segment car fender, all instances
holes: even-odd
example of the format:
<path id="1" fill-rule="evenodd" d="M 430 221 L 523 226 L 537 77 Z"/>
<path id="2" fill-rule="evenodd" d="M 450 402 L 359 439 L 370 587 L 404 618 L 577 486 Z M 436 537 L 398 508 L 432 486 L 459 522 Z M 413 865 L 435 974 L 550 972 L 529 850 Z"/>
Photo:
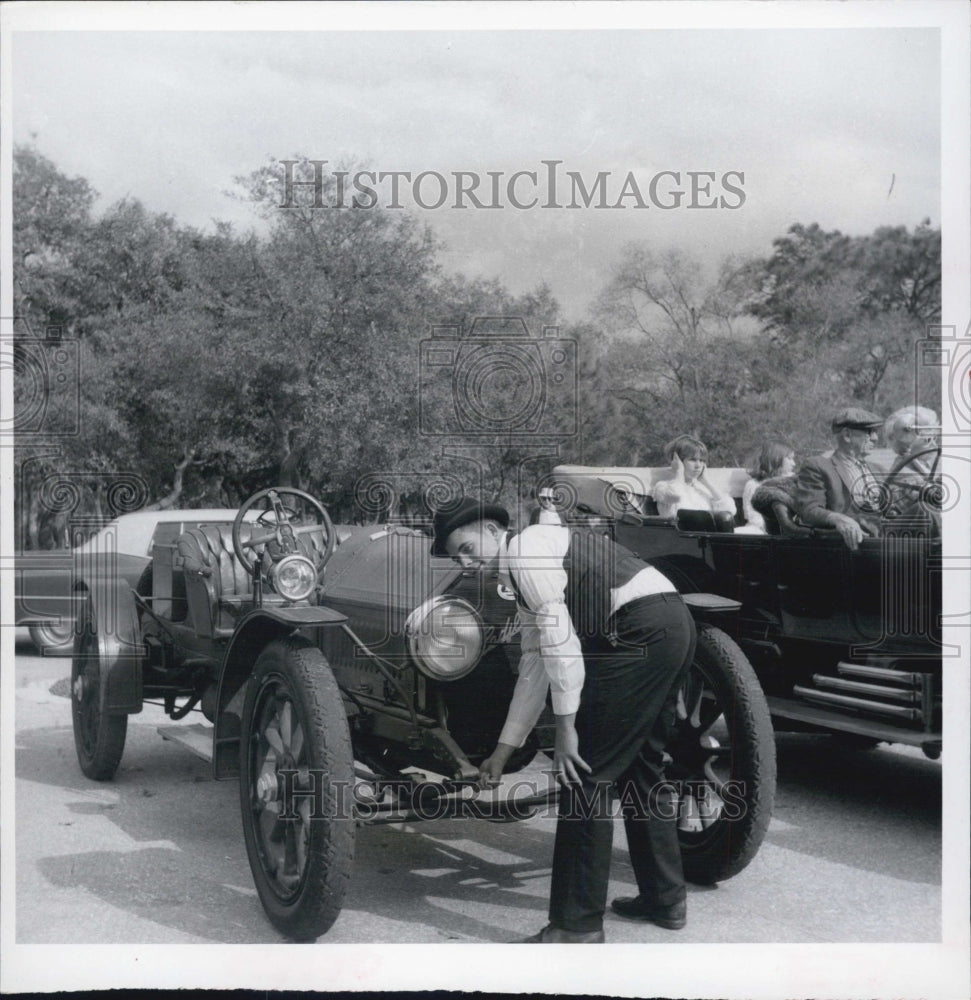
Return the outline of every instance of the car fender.
<path id="1" fill-rule="evenodd" d="M 727 625 L 726 616 L 737 614 L 742 606 L 741 602 L 715 594 L 702 592 L 681 593 L 683 600 L 696 622 L 709 624 L 723 628 Z"/>
<path id="2" fill-rule="evenodd" d="M 102 711 L 109 714 L 134 714 L 142 710 L 142 668 L 145 654 L 134 597 L 127 581 L 99 578 L 92 581 L 76 583 L 74 591 L 81 616 L 80 628 L 93 628 L 97 637 L 98 656 L 101 664 L 101 685 Z M 90 615 L 84 611 L 85 602 L 91 609 Z"/>
<path id="3" fill-rule="evenodd" d="M 241 691 L 261 650 L 271 641 L 285 637 L 302 628 L 317 628 L 339 625 L 347 621 L 347 616 L 326 607 L 297 606 L 293 607 L 266 607 L 255 609 L 242 617 L 231 640 L 220 671 L 213 738 L 213 776 L 216 781 L 238 777 L 239 712 L 230 711 L 231 702 Z"/>

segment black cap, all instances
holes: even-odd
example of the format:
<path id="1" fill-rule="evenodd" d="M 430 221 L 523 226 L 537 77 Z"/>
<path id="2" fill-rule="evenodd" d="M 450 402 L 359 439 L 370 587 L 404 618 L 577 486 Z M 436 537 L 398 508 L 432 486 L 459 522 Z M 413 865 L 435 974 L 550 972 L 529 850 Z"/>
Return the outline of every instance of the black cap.
<path id="1" fill-rule="evenodd" d="M 500 505 L 480 502 L 470 497 L 465 497 L 455 506 L 436 512 L 434 519 L 434 541 L 432 549 L 432 555 L 447 555 L 445 543 L 449 535 L 456 529 L 473 522 L 481 520 L 494 520 L 504 528 L 508 527 L 510 518 L 506 509 Z"/>
<path id="2" fill-rule="evenodd" d="M 868 430 L 882 426 L 884 422 L 883 418 L 863 409 L 855 407 L 841 409 L 833 418 L 831 426 L 834 433 L 843 428 L 848 428 L 862 430 Z"/>

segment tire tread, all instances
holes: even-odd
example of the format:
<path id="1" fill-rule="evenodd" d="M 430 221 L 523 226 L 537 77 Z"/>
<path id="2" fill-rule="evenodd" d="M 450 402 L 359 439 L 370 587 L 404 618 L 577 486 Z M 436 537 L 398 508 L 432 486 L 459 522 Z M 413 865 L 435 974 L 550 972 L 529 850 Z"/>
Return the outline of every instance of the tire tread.
<path id="1" fill-rule="evenodd" d="M 759 850 L 768 828 L 774 802 L 776 779 L 776 761 L 774 735 L 769 709 L 756 674 L 739 646 L 721 629 L 708 625 L 698 625 L 698 650 L 705 650 L 701 658 L 717 668 L 734 707 L 734 717 L 730 722 L 736 771 L 741 771 L 748 787 L 745 794 L 746 814 L 737 820 L 723 822 L 721 832 L 710 849 L 700 852 L 682 851 L 686 879 L 697 884 L 712 884 L 738 874 L 749 864 Z"/>
<path id="2" fill-rule="evenodd" d="M 309 872 L 298 903 L 288 906 L 281 905 L 263 881 L 262 867 L 256 853 L 247 813 L 249 808 L 248 773 L 248 730 L 255 692 L 247 693 L 244 711 L 244 737 L 241 741 L 240 796 L 245 839 L 256 886 L 268 917 L 277 929 L 294 941 L 313 941 L 329 930 L 339 915 L 351 874 L 354 850 L 354 818 L 339 813 L 348 806 L 328 795 L 323 804 L 324 811 L 334 819 L 314 821 L 327 827 L 325 842 L 319 849 L 309 848 L 316 860 L 308 860 Z M 309 731 L 303 736 L 312 746 L 315 740 L 327 758 L 315 764 L 329 768 L 334 787 L 349 789 L 353 778 L 353 758 L 347 721 L 336 680 L 322 652 L 303 637 L 293 636 L 269 643 L 257 659 L 252 679 L 256 681 L 272 661 L 274 670 L 287 674 L 304 703 Z M 273 660 L 278 654 L 281 660 L 278 666 Z"/>

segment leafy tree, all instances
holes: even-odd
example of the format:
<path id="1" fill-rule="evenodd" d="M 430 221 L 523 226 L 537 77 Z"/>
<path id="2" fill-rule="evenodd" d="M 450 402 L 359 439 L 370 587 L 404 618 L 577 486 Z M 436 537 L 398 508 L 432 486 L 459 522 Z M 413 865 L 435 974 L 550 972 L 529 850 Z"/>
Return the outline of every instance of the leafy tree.
<path id="1" fill-rule="evenodd" d="M 869 236 L 849 237 L 836 231 L 826 232 L 817 225 L 795 225 L 774 243 L 773 255 L 754 268 L 755 288 L 747 309 L 761 320 L 772 342 L 783 348 L 782 371 L 792 377 L 818 366 L 827 373 L 830 384 L 839 388 L 843 402 L 854 401 L 871 409 L 893 409 L 913 399 L 913 354 L 915 342 L 926 335 L 927 324 L 940 320 L 941 235 L 926 220 L 911 233 L 904 227 L 881 227 Z"/>
<path id="2" fill-rule="evenodd" d="M 623 405 L 605 416 L 609 421 L 626 423 L 624 438 L 631 443 L 624 464 L 659 464 L 664 443 L 678 433 L 691 432 L 706 440 L 714 462 L 730 462 L 735 455 L 739 427 L 745 420 L 749 396 L 755 390 L 749 348 L 744 335 L 737 327 L 748 288 L 741 261 L 727 261 L 715 277 L 706 276 L 699 263 L 680 251 L 657 251 L 642 242 L 626 245 L 612 276 L 598 300 L 598 312 L 609 334 L 605 356 L 605 379 L 614 401 Z"/>

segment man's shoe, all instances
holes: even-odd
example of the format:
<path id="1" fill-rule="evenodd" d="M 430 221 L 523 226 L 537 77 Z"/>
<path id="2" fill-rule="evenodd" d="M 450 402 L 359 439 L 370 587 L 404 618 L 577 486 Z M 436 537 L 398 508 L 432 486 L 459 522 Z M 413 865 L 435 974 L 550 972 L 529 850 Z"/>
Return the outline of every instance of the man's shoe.
<path id="1" fill-rule="evenodd" d="M 558 928 L 550 924 L 534 935 L 524 939 L 519 943 L 564 943 L 571 944 L 604 943 L 605 939 L 603 930 L 587 932 L 574 932 Z"/>
<path id="2" fill-rule="evenodd" d="M 650 922 L 667 929 L 675 930 L 682 929 L 686 924 L 686 901 L 682 900 L 666 906 L 649 903 L 640 896 L 634 897 L 618 898 L 612 901 L 611 909 L 620 916 L 630 919 Z"/>

